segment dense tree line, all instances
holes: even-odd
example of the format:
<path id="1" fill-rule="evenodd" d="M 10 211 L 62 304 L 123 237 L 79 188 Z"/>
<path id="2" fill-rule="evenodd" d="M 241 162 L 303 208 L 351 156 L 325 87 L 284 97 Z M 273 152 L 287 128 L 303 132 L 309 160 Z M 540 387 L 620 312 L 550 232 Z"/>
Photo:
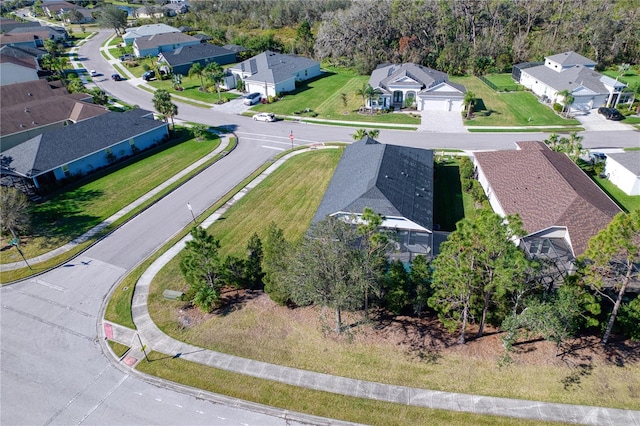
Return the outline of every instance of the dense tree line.
<path id="1" fill-rule="evenodd" d="M 474 73 L 481 74 L 490 71 L 506 71 L 515 63 L 541 60 L 546 55 L 572 50 L 593 59 L 602 67 L 617 63 L 640 63 L 640 3 L 636 0 L 556 0 L 540 1 L 518 0 L 465 0 L 449 1 L 427 0 L 297 0 L 227 0 L 218 2 L 192 1 L 192 13 L 179 17 L 179 23 L 189 25 L 213 35 L 217 42 L 227 43 L 256 35 L 256 30 L 274 34 L 280 45 L 272 45 L 279 51 L 305 54 L 318 59 L 355 68 L 366 75 L 380 63 L 406 61 L 418 63 L 454 74 Z M 295 37 L 286 32 L 286 28 L 299 30 Z M 302 39 L 300 28 L 307 34 Z"/>

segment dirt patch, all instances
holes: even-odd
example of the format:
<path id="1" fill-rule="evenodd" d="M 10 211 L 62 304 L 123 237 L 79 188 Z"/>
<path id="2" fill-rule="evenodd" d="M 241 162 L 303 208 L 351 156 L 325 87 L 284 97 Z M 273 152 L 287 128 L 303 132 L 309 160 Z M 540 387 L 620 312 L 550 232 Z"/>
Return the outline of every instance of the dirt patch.
<path id="1" fill-rule="evenodd" d="M 335 332 L 335 314 L 331 310 L 314 307 L 289 308 L 277 305 L 262 291 L 228 289 L 223 292 L 220 307 L 210 313 L 204 313 L 196 308 L 185 305 L 177 313 L 177 321 L 185 328 L 194 327 L 216 316 L 226 316 L 242 309 L 248 308 L 260 314 L 268 311 L 283 319 L 282 324 L 300 324 L 323 332 L 325 338 L 338 342 L 342 341 L 367 345 L 391 344 L 395 346 L 411 360 L 434 362 L 447 355 L 458 355 L 470 359 L 499 362 L 504 356 L 501 331 L 487 326 L 483 337 L 476 338 L 477 329 L 471 326 L 468 331 L 466 345 L 458 344 L 458 334 L 452 334 L 445 330 L 436 317 L 421 317 L 391 316 L 380 310 L 372 310 L 367 321 L 361 312 L 342 313 L 343 333 L 338 336 Z M 586 374 L 593 365 L 612 365 L 623 366 L 640 362 L 640 342 L 622 341 L 612 342 L 604 349 L 599 343 L 599 336 L 588 335 L 573 339 L 560 346 L 554 343 L 540 339 L 521 341 L 514 345 L 511 357 L 513 363 L 524 365 L 536 365 L 567 366 L 575 369 L 577 374 Z M 281 332 L 286 335 L 288 330 L 283 327 Z"/>

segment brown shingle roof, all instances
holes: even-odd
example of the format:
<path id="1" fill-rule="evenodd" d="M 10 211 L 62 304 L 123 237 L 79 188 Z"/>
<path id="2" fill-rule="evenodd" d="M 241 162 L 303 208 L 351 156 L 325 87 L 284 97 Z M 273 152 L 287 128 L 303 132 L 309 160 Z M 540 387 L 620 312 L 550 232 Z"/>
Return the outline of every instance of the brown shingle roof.
<path id="1" fill-rule="evenodd" d="M 106 113 L 106 108 L 82 101 L 91 97 L 84 93 L 69 94 L 65 88 L 55 86 L 45 80 L 38 80 L 29 82 L 0 86 L 0 97 L 2 104 L 0 112 L 0 135 L 8 135 L 30 129 L 38 128 L 48 124 L 71 120 L 75 122 Z"/>
<path id="2" fill-rule="evenodd" d="M 619 207 L 581 170 L 564 154 L 551 151 L 541 142 L 517 143 L 521 150 L 509 151 L 479 152 L 475 154 L 477 163 L 488 180 L 495 197 L 502 207 L 506 214 L 520 214 L 526 231 L 531 233 L 554 226 L 563 226 L 567 227 L 575 255 L 584 253 L 589 239 L 609 224 L 614 215 L 621 211 Z"/>
<path id="3" fill-rule="evenodd" d="M 42 40 L 46 40 L 50 38 L 50 30 L 33 30 L 35 31 L 26 32 L 12 33 L 0 34 L 0 45 L 4 45 L 14 43 L 20 43 L 32 41 L 38 39 Z"/>

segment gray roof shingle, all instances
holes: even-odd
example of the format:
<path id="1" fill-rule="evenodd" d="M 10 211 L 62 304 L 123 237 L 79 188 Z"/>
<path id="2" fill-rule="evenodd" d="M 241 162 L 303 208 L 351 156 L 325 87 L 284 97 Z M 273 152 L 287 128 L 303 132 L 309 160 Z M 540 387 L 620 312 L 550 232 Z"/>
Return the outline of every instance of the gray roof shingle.
<path id="1" fill-rule="evenodd" d="M 161 53 L 164 58 L 171 66 L 175 66 L 192 63 L 192 62 L 204 59 L 209 59 L 221 56 L 230 55 L 235 55 L 235 53 L 225 48 L 207 43 L 201 43 L 195 45 L 183 46 L 171 51 Z"/>
<path id="2" fill-rule="evenodd" d="M 624 167 L 628 170 L 633 173 L 637 176 L 640 176 L 640 151 L 627 151 L 623 153 L 610 153 L 606 155 L 613 159 Z"/>
<path id="3" fill-rule="evenodd" d="M 172 32 L 170 33 L 155 34 L 153 35 L 136 38 L 134 42 L 138 49 L 143 50 L 176 43 L 195 42 L 199 43 L 198 39 L 183 33 L 177 32 Z"/>
<path id="4" fill-rule="evenodd" d="M 328 215 L 338 212 L 363 213 L 365 207 L 371 208 L 377 213 L 387 216 L 397 216 L 406 218 L 429 230 L 433 230 L 433 151 L 423 149 L 381 144 L 373 139 L 367 137 L 348 146 L 345 150 L 313 219 L 313 223 L 319 221 Z"/>
<path id="5" fill-rule="evenodd" d="M 379 65 L 372 73 L 369 82 L 372 88 L 378 88 L 384 93 L 390 93 L 388 86 L 393 83 L 395 85 L 403 85 L 394 81 L 407 77 L 417 81 L 420 86 L 420 90 L 428 89 L 440 83 L 447 82 L 453 86 L 448 80 L 448 76 L 446 73 L 416 64 L 412 63 L 405 63 L 403 64 L 387 64 Z M 458 88 L 459 85 L 453 87 Z M 412 85 L 416 83 L 409 83 Z"/>
<path id="6" fill-rule="evenodd" d="M 154 120 L 150 111 L 137 109 L 121 113 L 112 112 L 73 124 L 35 137 L 3 152 L 2 157 L 12 159 L 8 167 L 20 174 L 33 177 L 94 153 L 136 136 L 166 125 L 166 123 Z"/>
<path id="7" fill-rule="evenodd" d="M 305 57 L 278 53 L 270 51 L 266 51 L 233 67 L 233 69 L 241 70 L 243 72 L 251 72 L 251 76 L 246 80 L 265 82 L 275 84 L 290 79 L 300 71 L 319 64 L 317 61 Z"/>

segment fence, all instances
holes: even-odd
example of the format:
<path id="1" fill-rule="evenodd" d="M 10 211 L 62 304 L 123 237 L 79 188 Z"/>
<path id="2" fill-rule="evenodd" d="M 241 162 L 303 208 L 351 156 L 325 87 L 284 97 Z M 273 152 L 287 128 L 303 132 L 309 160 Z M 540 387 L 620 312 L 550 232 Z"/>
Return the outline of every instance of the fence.
<path id="1" fill-rule="evenodd" d="M 477 77 L 492 89 L 499 92 L 521 91 L 525 90 L 523 86 L 518 84 L 502 85 L 499 86 L 495 84 L 483 76 L 481 76 Z"/>

